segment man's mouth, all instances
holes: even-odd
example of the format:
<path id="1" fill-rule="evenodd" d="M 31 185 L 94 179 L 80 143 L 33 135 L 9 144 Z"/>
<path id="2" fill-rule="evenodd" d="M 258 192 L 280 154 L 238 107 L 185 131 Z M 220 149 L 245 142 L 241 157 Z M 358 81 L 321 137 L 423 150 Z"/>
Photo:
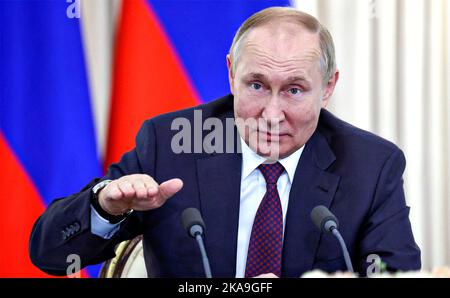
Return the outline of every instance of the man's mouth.
<path id="1" fill-rule="evenodd" d="M 258 134 L 268 141 L 279 141 L 284 138 L 288 136 L 288 134 L 286 133 L 276 133 L 264 131 L 258 130 Z"/>

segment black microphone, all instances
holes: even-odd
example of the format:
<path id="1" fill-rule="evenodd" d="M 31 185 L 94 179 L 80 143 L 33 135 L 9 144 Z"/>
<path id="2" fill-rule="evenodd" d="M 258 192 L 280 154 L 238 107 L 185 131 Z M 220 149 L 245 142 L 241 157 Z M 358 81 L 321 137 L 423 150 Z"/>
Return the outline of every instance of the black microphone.
<path id="1" fill-rule="evenodd" d="M 328 208 L 322 205 L 318 205 L 311 212 L 311 219 L 318 228 L 320 230 L 327 233 L 332 233 L 338 240 L 340 244 L 344 257 L 347 268 L 348 271 L 352 273 L 354 272 L 350 257 L 344 240 L 338 230 L 338 226 L 339 224 L 337 219 L 331 212 Z"/>
<path id="2" fill-rule="evenodd" d="M 187 232 L 189 236 L 195 238 L 199 246 L 202 257 L 203 266 L 204 268 L 205 274 L 208 279 L 212 277 L 208 258 L 206 252 L 203 240 L 203 233 L 205 229 L 205 225 L 201 215 L 198 209 L 194 208 L 186 208 L 182 213 L 181 217 L 182 223 Z"/>

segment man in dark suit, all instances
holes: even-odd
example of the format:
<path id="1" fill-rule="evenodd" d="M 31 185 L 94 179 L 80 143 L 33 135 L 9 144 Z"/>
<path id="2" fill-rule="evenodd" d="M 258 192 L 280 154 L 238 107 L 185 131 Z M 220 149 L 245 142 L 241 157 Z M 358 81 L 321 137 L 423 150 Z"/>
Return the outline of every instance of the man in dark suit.
<path id="1" fill-rule="evenodd" d="M 402 183 L 405 160 L 403 153 L 393 144 L 341 121 L 325 110 L 339 76 L 335 63 L 333 41 L 328 31 L 313 17 L 290 8 L 270 8 L 253 15 L 238 30 L 227 58 L 231 95 L 198 107 L 159 116 L 145 122 L 137 135 L 135 149 L 125 154 L 119 163 L 111 165 L 105 177 L 94 180 L 79 193 L 53 202 L 35 224 L 30 241 L 30 256 L 35 265 L 51 274 L 66 275 L 67 255 L 78 254 L 83 266 L 104 261 L 114 256 L 114 246 L 120 242 L 142 234 L 147 270 L 152 276 L 177 277 L 193 277 L 204 276 L 198 247 L 182 227 L 179 214 L 187 207 L 197 207 L 201 212 L 206 225 L 205 244 L 210 260 L 213 277 L 251 277 L 269 273 L 273 276 L 296 277 L 315 268 L 331 272 L 346 269 L 338 242 L 329 235 L 322 234 L 310 221 L 310 212 L 317 205 L 327 205 L 340 221 L 340 230 L 347 244 L 355 270 L 365 276 L 375 254 L 386 264 L 388 270 L 414 270 L 420 268 L 420 252 L 413 238 Z M 183 123 L 194 123 L 198 114 L 218 132 L 211 142 L 210 130 L 200 132 L 178 130 Z M 229 119 L 237 124 L 231 128 L 232 138 L 228 138 Z"/>

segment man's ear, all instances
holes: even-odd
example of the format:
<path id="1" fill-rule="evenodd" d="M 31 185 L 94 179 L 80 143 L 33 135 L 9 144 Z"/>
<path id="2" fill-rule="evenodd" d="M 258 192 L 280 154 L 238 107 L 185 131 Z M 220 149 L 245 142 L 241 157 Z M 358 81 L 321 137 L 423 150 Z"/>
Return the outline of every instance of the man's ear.
<path id="1" fill-rule="evenodd" d="M 321 102 L 322 108 L 326 108 L 333 93 L 336 85 L 339 79 L 339 70 L 336 70 L 336 71 L 329 81 L 327 83 L 324 89 L 324 93 L 322 99 L 322 104 Z"/>
<path id="2" fill-rule="evenodd" d="M 230 88 L 231 93 L 234 94 L 234 76 L 232 67 L 232 63 L 230 54 L 229 53 L 226 57 L 227 66 L 228 70 L 228 76 Z"/>

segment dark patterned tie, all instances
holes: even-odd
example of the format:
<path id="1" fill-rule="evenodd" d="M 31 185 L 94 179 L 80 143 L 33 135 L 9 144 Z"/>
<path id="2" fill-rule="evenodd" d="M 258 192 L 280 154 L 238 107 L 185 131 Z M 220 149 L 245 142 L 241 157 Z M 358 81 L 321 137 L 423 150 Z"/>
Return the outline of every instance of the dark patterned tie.
<path id="1" fill-rule="evenodd" d="M 245 277 L 252 277 L 266 273 L 273 273 L 279 277 L 281 276 L 281 262 L 282 248 L 283 226 L 283 217 L 281 204 L 277 188 L 277 181 L 284 171 L 284 167 L 278 162 L 274 164 L 261 164 L 258 168 L 266 180 L 266 193 L 257 211 L 254 221 L 248 250 Z"/>

